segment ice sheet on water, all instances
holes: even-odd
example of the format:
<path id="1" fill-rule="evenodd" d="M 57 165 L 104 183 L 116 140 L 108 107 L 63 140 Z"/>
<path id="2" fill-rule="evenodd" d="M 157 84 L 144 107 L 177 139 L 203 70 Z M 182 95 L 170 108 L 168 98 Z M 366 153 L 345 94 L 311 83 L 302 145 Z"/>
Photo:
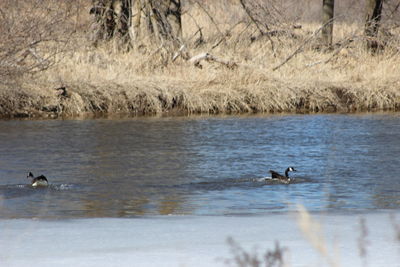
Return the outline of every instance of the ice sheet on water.
<path id="1" fill-rule="evenodd" d="M 55 221 L 17 219 L 13 220 L 0 220 L 0 262 L 5 266 L 211 266 L 226 266 L 224 259 L 234 259 L 226 238 L 231 237 L 248 252 L 254 252 L 255 247 L 260 254 L 275 247 L 275 241 L 279 241 L 280 246 L 285 248 L 284 256 L 287 266 L 328 266 L 327 257 L 332 259 L 340 266 L 380 266 L 395 266 L 400 260 L 400 242 L 396 238 L 396 232 L 388 213 L 377 213 L 373 214 L 347 215 L 314 215 L 315 220 L 321 224 L 328 256 L 321 255 L 309 242 L 299 227 L 297 221 L 298 214 L 273 214 L 266 216 L 247 216 L 237 217 L 215 216 L 167 216 L 145 217 L 133 219 L 90 219 Z M 365 243 L 366 256 L 363 260 L 359 255 L 360 239 Z M 365 218 L 367 232 L 361 233 L 360 218 Z M 400 222 L 400 214 L 397 214 L 397 222 Z"/>

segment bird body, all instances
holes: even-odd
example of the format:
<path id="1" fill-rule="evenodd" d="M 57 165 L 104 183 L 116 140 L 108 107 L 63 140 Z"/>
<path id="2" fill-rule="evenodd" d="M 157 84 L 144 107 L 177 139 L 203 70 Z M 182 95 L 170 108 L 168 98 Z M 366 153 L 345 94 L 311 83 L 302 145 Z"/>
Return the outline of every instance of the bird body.
<path id="1" fill-rule="evenodd" d="M 34 176 L 31 171 L 26 178 L 31 179 L 31 186 L 34 187 L 44 187 L 48 186 L 48 182 L 47 178 L 43 175 L 42 175 L 35 177 Z"/>
<path id="2" fill-rule="evenodd" d="M 275 171 L 271 170 L 269 172 L 271 173 L 271 177 L 272 179 L 276 179 L 283 183 L 288 184 L 289 184 L 292 179 L 289 176 L 289 172 L 293 171 L 297 171 L 292 167 L 288 167 L 285 172 L 285 175 L 282 175 Z"/>

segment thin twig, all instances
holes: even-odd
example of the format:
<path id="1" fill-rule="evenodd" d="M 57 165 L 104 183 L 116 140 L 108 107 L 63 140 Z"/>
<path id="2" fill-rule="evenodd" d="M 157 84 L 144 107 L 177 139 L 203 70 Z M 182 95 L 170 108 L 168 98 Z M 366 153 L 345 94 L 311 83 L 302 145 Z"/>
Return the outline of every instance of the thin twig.
<path id="1" fill-rule="evenodd" d="M 212 50 L 219 46 L 219 44 L 221 44 L 225 39 L 226 41 L 226 36 L 230 34 L 234 28 L 235 28 L 243 22 L 241 21 L 238 22 L 229 29 L 226 32 L 222 38 L 211 47 L 211 51 Z"/>
<path id="2" fill-rule="evenodd" d="M 262 29 L 260 28 L 257 22 L 253 16 L 252 16 L 250 11 L 246 5 L 243 0 L 240 0 L 240 2 L 243 8 L 250 19 L 255 25 L 259 31 L 262 36 L 264 33 Z M 267 28 L 268 30 L 268 27 Z"/>
<path id="3" fill-rule="evenodd" d="M 316 36 L 323 28 L 332 23 L 333 23 L 334 20 L 338 18 L 338 17 L 331 19 L 320 27 L 308 38 L 301 43 L 299 47 L 282 62 L 278 65 L 273 68 L 272 70 L 274 71 L 278 69 L 288 62 L 290 60 L 302 50 L 304 46 Z"/>
<path id="4" fill-rule="evenodd" d="M 197 5 L 204 11 L 214 25 L 219 33 L 222 35 L 223 35 L 222 31 L 219 28 L 217 24 L 214 20 L 213 18 L 205 8 L 197 1 L 196 0 Z"/>
<path id="5" fill-rule="evenodd" d="M 321 64 L 326 64 L 328 63 L 336 56 L 345 48 L 346 48 L 348 44 L 352 43 L 357 37 L 356 35 L 352 35 L 352 36 L 346 39 L 334 52 L 327 60 L 322 60 L 315 62 L 304 65 L 307 67 L 310 67 Z"/>
<path id="6" fill-rule="evenodd" d="M 201 37 L 203 36 L 202 32 L 202 28 L 199 26 L 197 22 L 192 15 L 188 12 L 187 13 L 189 16 L 193 21 L 198 29 L 188 40 L 189 41 L 199 32 Z"/>
<path id="7" fill-rule="evenodd" d="M 251 12 L 246 5 L 243 0 L 240 0 L 240 2 L 243 8 L 248 16 L 255 25 L 259 31 L 261 35 L 264 35 L 264 31 L 260 28 L 256 20 L 251 14 Z M 271 44 L 271 48 L 274 56 L 275 58 L 275 48 L 274 43 L 272 39 L 269 35 L 266 35 Z M 267 30 L 269 30 L 269 27 L 266 25 Z"/>
<path id="8" fill-rule="evenodd" d="M 397 3 L 395 7 L 391 12 L 391 14 L 387 17 L 392 18 L 394 14 L 395 13 L 396 13 L 400 6 L 400 1 L 398 2 Z"/>

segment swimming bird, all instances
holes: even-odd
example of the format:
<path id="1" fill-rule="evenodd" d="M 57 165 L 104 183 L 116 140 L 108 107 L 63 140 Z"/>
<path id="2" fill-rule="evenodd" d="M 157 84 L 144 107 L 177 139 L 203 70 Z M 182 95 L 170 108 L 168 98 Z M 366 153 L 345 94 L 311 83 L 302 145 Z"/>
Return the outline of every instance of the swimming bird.
<path id="1" fill-rule="evenodd" d="M 31 179 L 31 183 L 32 187 L 43 187 L 48 186 L 48 182 L 47 178 L 43 175 L 42 175 L 35 177 L 34 176 L 31 171 L 26 178 Z"/>
<path id="2" fill-rule="evenodd" d="M 284 183 L 289 184 L 292 179 L 289 176 L 289 172 L 293 171 L 294 172 L 298 171 L 296 170 L 292 167 L 288 167 L 285 172 L 285 176 L 282 175 L 275 171 L 271 170 L 269 172 L 271 173 L 271 177 L 272 179 L 276 179 Z"/>

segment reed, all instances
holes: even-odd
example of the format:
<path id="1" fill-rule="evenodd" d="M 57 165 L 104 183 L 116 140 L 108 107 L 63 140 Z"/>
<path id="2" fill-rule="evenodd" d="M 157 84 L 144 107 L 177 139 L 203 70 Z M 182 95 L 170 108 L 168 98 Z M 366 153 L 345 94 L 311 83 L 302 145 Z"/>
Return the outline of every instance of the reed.
<path id="1" fill-rule="evenodd" d="M 324 229 L 324 224 L 312 214 L 302 205 L 298 203 L 296 213 L 297 225 L 304 238 L 320 257 L 321 260 L 317 266 L 329 266 L 334 267 L 343 266 L 340 261 L 340 243 L 337 243 L 338 239 L 333 242 L 328 240 L 329 235 Z M 245 249 L 237 242 L 233 238 L 229 238 L 228 241 L 232 257 L 225 260 L 226 266 L 233 266 L 242 267 L 246 266 L 251 267 L 265 266 L 272 267 L 274 266 L 279 267 L 297 265 L 292 263 L 290 256 L 293 248 L 281 246 L 279 241 L 275 241 L 275 249 L 268 248 L 262 253 L 253 248 L 253 250 Z M 371 265 L 369 261 L 374 252 L 368 249 L 371 244 L 371 233 L 374 229 L 370 230 L 367 226 L 367 220 L 362 217 L 359 220 L 358 228 L 354 230 L 360 233 L 355 243 L 358 248 L 358 257 L 363 266 L 367 266 Z M 394 214 L 389 214 L 388 218 L 391 222 L 395 236 L 389 237 L 400 242 L 400 226 Z M 353 256 L 357 259 L 357 248 L 352 251 Z"/>
<path id="2" fill-rule="evenodd" d="M 78 31 L 71 38 L 68 51 L 54 55 L 55 66 L 37 73 L 25 75 L 6 83 L 0 83 L 0 115 L 9 117 L 26 116 L 54 117 L 63 116 L 76 116 L 86 114 L 125 114 L 136 115 L 159 114 L 190 114 L 303 112 L 345 112 L 391 110 L 400 110 L 400 64 L 399 41 L 393 36 L 399 30 L 388 28 L 392 34 L 385 37 L 386 49 L 374 57 L 365 50 L 362 34 L 363 24 L 357 19 L 350 21 L 347 16 L 337 21 L 334 28 L 334 42 L 338 45 L 333 49 L 325 52 L 318 48 L 319 38 L 313 34 L 321 25 L 313 20 L 305 19 L 306 15 L 297 17 L 292 14 L 284 15 L 271 22 L 273 26 L 282 31 L 282 35 L 269 38 L 257 34 L 257 30 L 236 1 L 221 0 L 216 2 L 202 1 L 203 7 L 193 2 L 185 6 L 186 12 L 183 18 L 185 42 L 191 55 L 207 52 L 236 64 L 234 69 L 216 63 L 202 62 L 202 69 L 180 58 L 174 62 L 165 54 L 151 47 L 131 51 L 127 53 L 119 52 L 112 42 L 96 48 L 87 45 L 82 31 Z M 290 1 L 293 12 L 305 14 L 314 8 L 304 9 Z M 71 94 L 65 98 L 55 89 L 64 85 Z M 279 68 L 273 70 L 298 49 L 293 57 Z M 198 27 L 203 30 L 203 42 L 199 40 Z M 293 24 L 303 25 L 301 29 L 292 29 Z M 82 17 L 83 26 L 89 19 Z M 212 15 L 215 19 L 211 21 L 208 15 Z M 221 12 L 228 7 L 228 12 Z M 204 13 L 204 7 L 209 14 Z"/>

